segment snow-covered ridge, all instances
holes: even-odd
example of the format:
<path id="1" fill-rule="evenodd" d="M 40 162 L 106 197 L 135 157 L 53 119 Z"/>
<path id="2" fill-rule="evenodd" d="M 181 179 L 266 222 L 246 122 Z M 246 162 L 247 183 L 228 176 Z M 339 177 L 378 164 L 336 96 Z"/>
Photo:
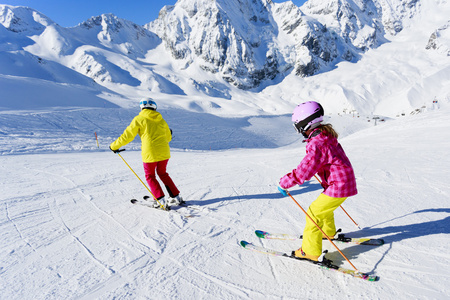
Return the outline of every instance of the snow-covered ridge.
<path id="1" fill-rule="evenodd" d="M 361 7 L 350 1 L 310 1 L 303 7 L 305 14 L 291 2 L 276 4 L 266 1 L 217 1 L 186 0 L 177 2 L 176 6 L 164 8 L 158 19 L 145 27 L 156 32 L 176 59 L 184 60 L 188 66 L 198 60 L 203 68 L 214 73 L 218 72 L 230 83 L 244 89 L 258 87 L 263 81 L 272 80 L 279 75 L 283 76 L 293 68 L 297 76 L 310 76 L 343 60 L 356 61 L 360 54 L 385 42 L 381 17 L 374 3 L 358 3 Z"/>
<path id="2" fill-rule="evenodd" d="M 431 49 L 435 50 L 440 53 L 447 54 L 445 55 L 450 56 L 450 20 L 448 20 L 446 24 L 440 27 L 434 32 L 431 34 L 430 38 L 426 47 L 426 49 Z"/>
<path id="3" fill-rule="evenodd" d="M 230 114 L 288 113 L 299 101 L 316 100 L 328 106 L 329 113 L 355 110 L 363 114 L 373 113 L 391 115 L 413 110 L 426 104 L 445 90 L 446 80 L 430 74 L 447 74 L 449 41 L 447 34 L 449 3 L 444 1 L 403 1 L 395 0 L 347 1 L 328 1 L 310 0 L 300 9 L 289 1 L 282 3 L 258 0 L 208 1 L 178 1 L 176 5 L 163 7 L 158 19 L 143 27 L 109 14 L 94 17 L 71 28 L 64 28 L 30 8 L 0 5 L 0 73 L 5 76 L 16 76 L 19 82 L 24 82 L 20 77 L 48 80 L 69 85 L 86 85 L 98 91 L 91 96 L 94 102 L 101 98 L 123 107 L 135 106 L 137 99 L 151 94 L 170 106 L 219 114 Z M 423 82 L 423 76 L 433 77 L 433 96 Z M 45 96 L 31 91 L 35 102 L 45 104 Z M 0 107 L 12 109 L 11 101 L 2 98 Z M 11 100 L 18 93 L 10 92 Z M 417 94 L 431 99 L 420 99 Z M 387 108 L 394 103 L 395 110 Z"/>
<path id="4" fill-rule="evenodd" d="M 42 14 L 31 8 L 25 7 L 16 7 L 8 5 L 0 5 L 0 23 L 6 28 L 11 31 L 16 33 L 29 34 L 39 34 L 47 27 L 55 23 L 52 20 Z"/>

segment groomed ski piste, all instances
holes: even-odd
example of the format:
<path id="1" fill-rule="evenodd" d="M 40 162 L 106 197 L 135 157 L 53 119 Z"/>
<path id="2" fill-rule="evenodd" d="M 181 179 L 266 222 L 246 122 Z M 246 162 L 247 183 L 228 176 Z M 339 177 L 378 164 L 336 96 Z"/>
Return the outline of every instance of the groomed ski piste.
<path id="1" fill-rule="evenodd" d="M 115 107 L 109 102 L 101 103 L 90 89 L 79 86 L 66 86 L 43 80 L 0 75 L 0 207 L 0 299 L 326 299 L 449 299 L 450 241 L 450 133 L 449 56 L 427 52 L 425 47 L 433 26 L 425 25 L 398 36 L 395 42 L 370 51 L 358 64 L 342 63 L 333 71 L 302 80 L 293 76 L 251 98 L 243 92 L 241 101 L 213 99 L 222 105 L 203 112 L 213 98 L 189 97 L 157 94 L 155 98 L 165 119 L 173 130 L 172 155 L 168 170 L 187 202 L 199 209 L 179 208 L 180 213 L 162 211 L 130 203 L 130 199 L 141 199 L 148 192 L 121 159 L 107 148 L 139 111 L 137 104 Z M 282 196 L 276 189 L 279 178 L 296 167 L 305 154 L 305 146 L 291 125 L 290 112 L 300 101 L 324 100 L 327 122 L 332 123 L 340 135 L 339 140 L 355 168 L 359 194 L 344 201 L 343 207 L 362 228 L 358 229 L 341 209 L 335 211 L 336 224 L 349 237 L 383 238 L 386 244 L 377 247 L 348 244 L 336 244 L 361 272 L 379 276 L 379 281 L 369 282 L 300 262 L 246 250 L 238 243 L 242 240 L 264 247 L 288 253 L 299 248 L 302 241 L 268 240 L 257 238 L 255 230 L 301 235 L 305 222 L 305 215 L 290 198 Z M 367 103 L 358 102 L 366 96 L 374 101 L 367 104 L 383 112 L 375 125 L 372 114 L 336 113 L 341 102 L 333 102 L 336 89 L 349 97 L 361 92 L 360 100 L 350 99 L 364 109 Z M 305 210 L 322 190 L 315 178 L 289 191 Z M 138 137 L 120 154 L 140 177 L 144 178 Z M 326 257 L 343 268 L 352 268 L 328 241 L 323 241 Z M 281 107 L 272 99 L 281 94 L 286 99 Z M 408 102 L 417 104 L 416 110 L 402 110 Z M 12 103 L 9 99 L 19 93 L 24 100 Z M 44 95 L 37 102 L 34 94 Z M 55 107 L 60 100 L 64 107 Z M 186 218 L 180 212 L 194 216 Z"/>
<path id="2" fill-rule="evenodd" d="M 255 119 L 273 129 L 265 136 L 254 137 L 255 141 L 274 138 L 285 141 L 287 145 L 274 148 L 243 148 L 212 151 L 173 149 L 169 171 L 188 202 L 205 208 L 192 218 L 131 204 L 129 200 L 147 194 L 146 190 L 117 155 L 107 150 L 108 145 L 100 139 L 101 149 L 71 153 L 74 137 L 55 137 L 54 151 L 38 154 L 3 155 L 0 176 L 2 189 L 0 278 L 2 299 L 108 299 L 117 298 L 140 299 L 274 299 L 364 298 L 369 299 L 444 299 L 448 297 L 450 209 L 448 205 L 450 169 L 450 130 L 448 105 L 442 105 L 441 109 L 387 121 L 374 126 L 365 120 L 356 121 L 351 115 L 329 117 L 342 136 L 340 140 L 355 168 L 359 192 L 342 205 L 363 229 L 359 231 L 342 211 L 336 210 L 336 223 L 351 237 L 383 238 L 387 244 L 377 247 L 337 244 L 343 252 L 360 271 L 380 276 L 379 282 L 369 282 L 277 257 L 271 257 L 243 249 L 238 242 L 242 240 L 286 252 L 299 248 L 300 241 L 260 240 L 253 233 L 257 229 L 301 235 L 305 221 L 304 213 L 288 198 L 283 197 L 277 192 L 276 183 L 280 176 L 294 168 L 304 154 L 304 146 L 290 125 L 289 116 L 280 116 L 278 123 L 267 117 Z M 291 190 L 292 195 L 306 208 L 321 191 L 320 185 L 313 180 Z M 39 137 L 22 139 L 10 135 L 8 140 L 12 149 L 31 149 L 40 143 Z M 121 154 L 143 179 L 140 150 L 129 150 Z M 326 240 L 323 248 L 329 250 L 327 257 L 342 267 L 352 268 Z M 177 135 L 174 130 L 174 137 L 189 142 L 189 136 Z M 65 153 L 57 153 L 59 148 L 66 149 Z M 66 112 L 69 117 L 79 112 Z"/>

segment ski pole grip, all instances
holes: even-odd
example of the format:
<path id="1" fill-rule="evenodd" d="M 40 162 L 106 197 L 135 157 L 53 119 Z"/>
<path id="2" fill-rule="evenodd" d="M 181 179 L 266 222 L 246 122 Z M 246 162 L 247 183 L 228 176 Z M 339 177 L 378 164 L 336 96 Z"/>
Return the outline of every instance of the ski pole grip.
<path id="1" fill-rule="evenodd" d="M 127 150 L 125 149 L 119 149 L 115 151 L 118 153 L 125 151 Z"/>

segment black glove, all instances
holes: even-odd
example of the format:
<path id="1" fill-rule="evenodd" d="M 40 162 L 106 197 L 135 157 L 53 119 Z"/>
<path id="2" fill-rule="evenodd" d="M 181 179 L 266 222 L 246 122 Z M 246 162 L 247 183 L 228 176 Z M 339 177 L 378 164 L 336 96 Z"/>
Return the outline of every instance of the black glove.
<path id="1" fill-rule="evenodd" d="M 169 128 L 171 135 L 173 135 L 173 133 L 172 129 Z"/>
<path id="2" fill-rule="evenodd" d="M 125 149 L 120 150 L 122 149 L 113 150 L 109 145 L 109 149 L 113 152 L 116 153 L 116 154 L 120 152 L 125 151 Z"/>

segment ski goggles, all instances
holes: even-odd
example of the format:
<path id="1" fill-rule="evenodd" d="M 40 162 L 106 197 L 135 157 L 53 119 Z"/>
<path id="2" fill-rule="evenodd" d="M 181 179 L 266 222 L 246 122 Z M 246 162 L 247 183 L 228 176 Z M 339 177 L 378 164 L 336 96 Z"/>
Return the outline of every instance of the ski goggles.
<path id="1" fill-rule="evenodd" d="M 302 135 L 304 138 L 308 138 L 308 135 L 306 133 L 307 130 L 304 129 L 300 124 L 301 123 L 294 123 L 293 125 L 297 133 L 302 134 Z M 309 125 L 308 127 L 310 127 Z"/>
<path id="2" fill-rule="evenodd" d="M 299 124 L 301 123 L 293 123 L 293 125 L 297 133 L 303 133 L 304 131 L 303 127 Z"/>

